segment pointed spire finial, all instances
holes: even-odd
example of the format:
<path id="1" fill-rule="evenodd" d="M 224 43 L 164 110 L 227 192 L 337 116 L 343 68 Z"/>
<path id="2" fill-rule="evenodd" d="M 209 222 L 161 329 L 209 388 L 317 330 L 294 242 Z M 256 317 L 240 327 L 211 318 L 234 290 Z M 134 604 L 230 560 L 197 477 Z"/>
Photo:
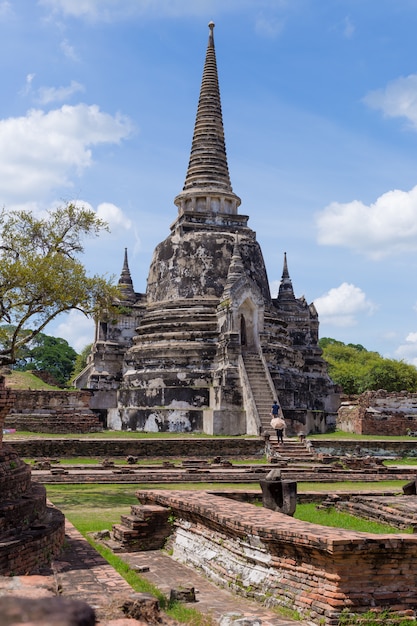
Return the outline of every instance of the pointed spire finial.
<path id="1" fill-rule="evenodd" d="M 237 208 L 240 204 L 240 198 L 234 194 L 231 184 L 228 167 L 225 143 L 220 94 L 213 32 L 215 22 L 209 22 L 209 35 L 193 137 L 190 157 L 183 190 L 174 200 L 180 211 L 192 211 L 237 214 Z"/>
<path id="2" fill-rule="evenodd" d="M 127 247 L 125 248 L 124 257 L 124 261 L 122 271 L 118 283 L 119 288 L 124 300 L 135 300 L 136 296 L 134 291 L 133 284 L 128 263 Z"/>
<path id="3" fill-rule="evenodd" d="M 282 279 L 286 278 L 290 279 L 289 275 L 287 263 L 287 259 L 286 252 L 284 252 L 284 264 L 283 268 Z"/>
<path id="4" fill-rule="evenodd" d="M 278 301 L 289 300 L 294 300 L 295 298 L 291 279 L 289 274 L 287 262 L 287 256 L 285 251 L 284 254 L 284 260 L 282 276 L 281 281 L 279 286 L 278 297 Z"/>

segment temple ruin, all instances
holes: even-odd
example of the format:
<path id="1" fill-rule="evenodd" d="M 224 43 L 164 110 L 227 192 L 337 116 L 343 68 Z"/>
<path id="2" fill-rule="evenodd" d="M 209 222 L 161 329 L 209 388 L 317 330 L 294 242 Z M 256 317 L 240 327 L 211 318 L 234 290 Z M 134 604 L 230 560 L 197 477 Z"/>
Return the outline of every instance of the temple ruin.
<path id="1" fill-rule="evenodd" d="M 102 413 L 106 425 L 111 429 L 178 432 L 200 432 L 219 435 L 258 435 L 269 428 L 271 403 L 277 398 L 283 410 L 289 434 L 324 432 L 334 423 L 339 402 L 337 391 L 327 372 L 318 342 L 318 316 L 314 305 L 295 297 L 285 254 L 281 284 L 277 296 L 272 298 L 261 248 L 254 232 L 248 225 L 249 216 L 237 213 L 242 200 L 233 191 L 228 170 L 213 32 L 214 24 L 209 23 L 209 35 L 190 157 L 183 188 L 174 201 L 178 211 L 169 235 L 155 249 L 148 276 L 146 293 L 134 292 L 126 251 L 120 281 L 120 315 L 115 321 L 104 317 L 97 324 L 95 340 L 86 368 L 76 380 L 77 387 L 94 390 L 91 408 Z"/>

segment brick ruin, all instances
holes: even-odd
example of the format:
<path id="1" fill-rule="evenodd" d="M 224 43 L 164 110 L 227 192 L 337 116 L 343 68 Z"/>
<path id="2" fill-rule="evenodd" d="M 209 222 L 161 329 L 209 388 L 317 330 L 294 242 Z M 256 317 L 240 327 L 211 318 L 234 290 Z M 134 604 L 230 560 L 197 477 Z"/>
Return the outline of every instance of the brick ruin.
<path id="1" fill-rule="evenodd" d="M 135 293 L 126 254 L 119 283 L 121 312 L 118 320 L 103 318 L 98 321 L 94 343 L 86 368 L 76 380 L 76 387 L 94 389 L 94 408 L 106 414 L 108 428 L 112 429 L 177 432 L 200 432 L 219 435 L 257 435 L 269 428 L 271 404 L 278 397 L 286 419 L 288 433 L 324 432 L 334 423 L 339 402 L 337 390 L 330 378 L 318 342 L 318 316 L 314 305 L 294 296 L 285 253 L 281 284 L 277 296 L 272 298 L 262 253 L 256 234 L 248 225 L 249 216 L 237 213 L 242 200 L 232 190 L 227 161 L 213 32 L 214 24 L 210 22 L 208 43 L 189 163 L 183 188 L 174 200 L 178 213 L 168 236 L 155 249 L 149 271 L 146 293 Z"/>
<path id="2" fill-rule="evenodd" d="M 358 396 L 347 396 L 341 398 L 341 405 L 339 409 L 336 424 L 339 429 L 345 432 L 368 435 L 396 435 L 401 436 L 415 433 L 417 437 L 417 393 L 404 392 L 388 392 L 384 390 L 368 391 Z"/>
<path id="3" fill-rule="evenodd" d="M 14 404 L 5 420 L 5 428 L 27 431 L 49 433 L 84 433 L 101 431 L 103 427 L 99 415 L 90 408 L 91 392 L 83 391 L 16 390 Z"/>
<path id="4" fill-rule="evenodd" d="M 4 377 L 0 375 L 0 575 L 15 574 L 23 574 L 40 568 L 61 550 L 64 540 L 64 516 L 60 511 L 47 505 L 45 487 L 31 481 L 31 470 L 12 449 L 3 444 L 3 428 L 6 415 L 14 404 L 15 394 L 5 387 Z"/>
<path id="5" fill-rule="evenodd" d="M 131 516 L 125 516 L 122 525 L 116 525 L 115 536 L 123 550 L 146 549 L 153 532 L 153 523 L 157 525 L 158 544 L 152 543 L 152 548 L 164 546 L 166 539 L 175 559 L 202 572 L 215 583 L 243 596 L 253 599 L 269 607 L 280 606 L 297 610 L 302 617 L 327 626 L 337 626 L 343 608 L 355 614 L 388 609 L 413 621 L 417 607 L 415 576 L 415 564 L 417 556 L 417 535 L 397 534 L 376 535 L 320 526 L 300 521 L 281 513 L 209 493 L 195 493 L 188 491 L 147 491 L 136 492 L 141 506 L 133 505 Z M 168 512 L 175 520 L 170 530 L 167 521 Z"/>

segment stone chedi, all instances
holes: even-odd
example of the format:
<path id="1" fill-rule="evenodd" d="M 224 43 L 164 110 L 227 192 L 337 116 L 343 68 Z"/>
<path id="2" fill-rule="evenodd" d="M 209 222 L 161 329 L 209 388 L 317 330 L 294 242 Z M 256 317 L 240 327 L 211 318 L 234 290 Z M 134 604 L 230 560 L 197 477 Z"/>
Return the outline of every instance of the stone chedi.
<path id="1" fill-rule="evenodd" d="M 325 431 L 338 408 L 338 399 L 318 346 L 318 317 L 314 306 L 294 297 L 285 257 L 282 281 L 277 298 L 272 299 L 261 249 L 254 231 L 248 227 L 248 216 L 237 213 L 242 200 L 232 190 L 227 161 L 213 32 L 214 24 L 210 22 L 208 43 L 189 163 L 183 189 L 174 200 L 179 212 L 168 237 L 156 247 L 149 271 L 146 294 L 134 293 L 126 256 L 120 281 L 123 309 L 121 318 L 112 323 L 100 321 L 87 368 L 78 379 L 77 385 L 95 389 L 96 409 L 105 408 L 109 428 L 154 431 L 193 431 L 214 434 L 259 434 L 269 428 L 270 408 L 274 399 L 278 398 L 287 421 L 287 432 Z"/>

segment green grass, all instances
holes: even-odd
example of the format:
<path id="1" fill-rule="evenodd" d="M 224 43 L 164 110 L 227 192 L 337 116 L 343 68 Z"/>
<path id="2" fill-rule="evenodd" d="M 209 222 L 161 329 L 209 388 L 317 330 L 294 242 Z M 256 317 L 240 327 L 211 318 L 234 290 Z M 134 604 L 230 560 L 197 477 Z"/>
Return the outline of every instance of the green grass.
<path id="1" fill-rule="evenodd" d="M 52 386 L 44 382 L 38 377 L 33 374 L 29 371 L 14 371 L 10 374 L 5 375 L 5 383 L 7 387 L 18 390 L 29 390 L 27 389 L 36 390 L 57 390 L 61 388 Z"/>
<path id="2" fill-rule="evenodd" d="M 195 609 L 187 607 L 178 602 L 171 602 L 160 590 L 138 574 L 125 562 L 108 548 L 94 541 L 89 534 L 102 530 L 111 530 L 114 523 L 119 523 L 121 515 L 130 513 L 130 505 L 138 502 L 134 494 L 135 490 L 131 486 L 119 485 L 52 485 L 47 488 L 48 497 L 56 506 L 62 510 L 67 518 L 87 540 L 131 586 L 135 591 L 154 595 L 158 600 L 162 609 L 174 620 L 194 626 L 213 626 L 214 622 L 208 616 L 204 616 Z"/>
<path id="3" fill-rule="evenodd" d="M 353 516 L 349 514 L 336 510 L 334 506 L 323 509 L 318 509 L 316 504 L 311 503 L 305 504 L 298 504 L 295 511 L 294 518 L 316 524 L 356 531 L 379 534 L 384 533 L 411 533 L 413 529 L 401 530 L 389 525 L 376 522 Z"/>
<path id="4" fill-rule="evenodd" d="M 339 619 L 338 626 L 410 626 L 416 622 L 412 617 L 401 617 L 388 609 L 384 610 L 370 610 L 359 615 L 349 613 L 349 609 L 343 609 Z"/>

